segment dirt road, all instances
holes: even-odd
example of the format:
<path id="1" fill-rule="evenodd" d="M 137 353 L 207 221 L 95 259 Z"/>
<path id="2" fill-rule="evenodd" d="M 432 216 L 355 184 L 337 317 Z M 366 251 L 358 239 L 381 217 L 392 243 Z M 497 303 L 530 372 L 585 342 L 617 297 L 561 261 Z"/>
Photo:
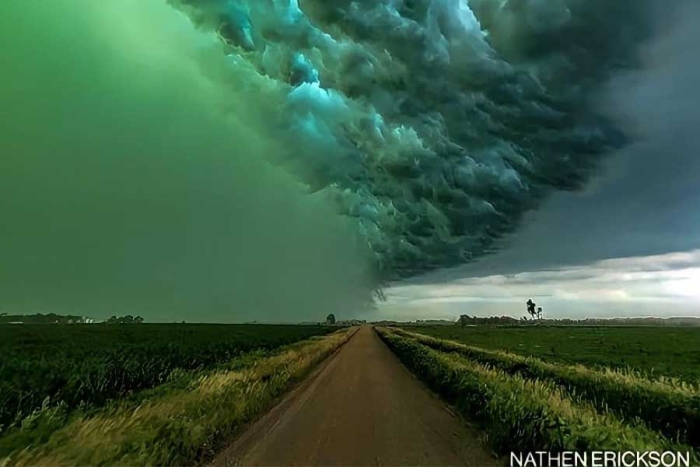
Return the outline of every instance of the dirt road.
<path id="1" fill-rule="evenodd" d="M 295 465 L 300 466 L 325 465 L 445 465 L 488 466 L 497 464 L 478 439 L 476 434 L 453 415 L 408 372 L 369 326 L 363 326 L 347 343 L 304 383 L 218 457 L 213 464 L 217 467 L 240 465 Z"/>

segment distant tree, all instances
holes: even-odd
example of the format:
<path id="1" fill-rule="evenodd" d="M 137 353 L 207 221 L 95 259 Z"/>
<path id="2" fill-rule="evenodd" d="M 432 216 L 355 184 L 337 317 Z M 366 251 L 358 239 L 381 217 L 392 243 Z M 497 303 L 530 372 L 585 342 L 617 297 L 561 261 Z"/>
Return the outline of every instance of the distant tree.
<path id="1" fill-rule="evenodd" d="M 139 316 L 135 317 L 132 315 L 127 315 L 122 317 L 118 317 L 113 315 L 105 322 L 108 324 L 138 324 L 143 322 L 143 318 Z"/>
<path id="2" fill-rule="evenodd" d="M 526 304 L 527 306 L 527 310 L 528 314 L 532 317 L 533 321 L 536 317 L 536 304 L 531 300 L 533 299 L 529 299 Z"/>
<path id="3" fill-rule="evenodd" d="M 334 315 L 332 313 L 328 315 L 326 319 L 326 323 L 329 324 L 333 325 L 336 323 L 336 319 Z"/>
<path id="4" fill-rule="evenodd" d="M 460 317 L 458 321 L 458 324 L 463 327 L 473 323 L 476 319 L 472 319 L 469 315 L 460 315 Z"/>

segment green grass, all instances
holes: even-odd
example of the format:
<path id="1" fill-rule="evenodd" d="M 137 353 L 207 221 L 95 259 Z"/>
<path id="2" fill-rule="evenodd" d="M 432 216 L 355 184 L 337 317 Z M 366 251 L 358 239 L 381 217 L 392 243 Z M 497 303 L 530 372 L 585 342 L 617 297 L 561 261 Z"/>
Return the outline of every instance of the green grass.
<path id="1" fill-rule="evenodd" d="M 75 412 L 52 429 L 48 437 L 36 437 L 37 431 L 43 429 L 41 423 L 52 423 L 53 409 L 42 410 L 35 421 L 10 435 L 0 439 L 0 466 L 135 465 L 199 465 L 207 462 L 249 423 L 267 411 L 281 395 L 306 376 L 311 369 L 349 339 L 356 329 L 349 328 L 282 347 L 269 355 L 259 352 L 236 357 L 226 365 L 217 369 L 200 371 L 164 384 L 154 389 L 142 391 L 138 400 L 121 399 L 87 413 Z"/>
<path id="2" fill-rule="evenodd" d="M 498 350 L 489 350 L 396 329 L 396 333 L 441 352 L 460 354 L 473 361 L 511 375 L 554 384 L 573 397 L 585 400 L 601 411 L 613 411 L 623 420 L 634 421 L 638 420 L 669 437 L 700 448 L 700 391 L 697 387 L 672 379 L 660 381 L 652 380 L 626 372 L 588 368 L 584 366 L 550 363 L 534 357 L 526 357 Z"/>
<path id="3" fill-rule="evenodd" d="M 327 334 L 332 328 L 317 326 L 156 324 L 127 325 L 42 325 L 0 326 L 0 436 L 4 436 L 22 423 L 29 423 L 33 412 L 55 408 L 58 414 L 78 409 L 85 411 L 165 383 L 182 372 L 205 370 L 225 364 L 248 352 L 257 351 L 270 351 L 313 336 Z"/>
<path id="4" fill-rule="evenodd" d="M 412 326 L 404 328 L 438 338 L 451 340 L 488 349 L 503 350 L 526 356 L 533 356 L 552 362 L 571 364 L 577 363 L 592 367 L 605 367 L 630 369 L 652 376 L 672 376 L 691 382 L 700 382 L 700 328 L 666 327 L 471 327 L 463 328 L 456 326 Z"/>
<path id="5" fill-rule="evenodd" d="M 613 413 L 595 406 L 589 401 L 577 397 L 551 381 L 518 374 L 512 374 L 479 362 L 459 352 L 445 352 L 426 346 L 416 338 L 379 328 L 380 336 L 408 368 L 415 373 L 432 389 L 485 431 L 489 442 L 496 452 L 503 454 L 513 451 L 549 451 L 553 452 L 602 450 L 621 451 L 675 450 L 693 452 L 690 448 L 649 428 L 637 420 L 622 420 Z"/>

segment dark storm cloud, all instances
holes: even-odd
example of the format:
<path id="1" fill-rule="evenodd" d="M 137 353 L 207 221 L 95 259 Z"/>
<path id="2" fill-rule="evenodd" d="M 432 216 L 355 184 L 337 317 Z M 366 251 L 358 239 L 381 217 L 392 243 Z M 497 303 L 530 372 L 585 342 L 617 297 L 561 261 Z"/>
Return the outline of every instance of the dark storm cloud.
<path id="1" fill-rule="evenodd" d="M 287 164 L 316 190 L 326 191 L 338 201 L 342 213 L 356 218 L 385 278 L 398 278 L 469 261 L 498 248 L 497 239 L 515 230 L 525 213 L 535 208 L 554 190 L 579 190 L 596 170 L 603 156 L 631 141 L 601 110 L 593 98 L 617 73 L 640 66 L 639 46 L 654 33 L 649 2 L 559 0 L 541 1 L 417 0 L 407 1 L 271 1 L 211 0 L 186 9 L 203 25 L 217 28 L 230 43 L 232 55 L 239 56 L 286 89 L 287 101 L 277 122 L 291 141 L 303 141 L 303 149 Z"/>
<path id="2" fill-rule="evenodd" d="M 696 106 L 700 99 L 700 65 L 695 57 L 695 50 L 700 42 L 700 29 L 696 26 L 700 13 L 700 4 L 685 1 L 672 11 L 657 11 L 657 35 L 642 48 L 642 69 L 615 77 L 598 99 L 602 106 L 630 136 L 632 144 L 612 156 L 603 166 L 602 173 L 581 193 L 556 195 L 530 216 L 523 229 L 504 242 L 501 251 L 476 263 L 426 276 L 420 281 L 437 282 L 463 277 L 518 273 L 568 265 L 583 264 L 602 259 L 654 255 L 700 248 L 700 135 L 700 109 Z"/>

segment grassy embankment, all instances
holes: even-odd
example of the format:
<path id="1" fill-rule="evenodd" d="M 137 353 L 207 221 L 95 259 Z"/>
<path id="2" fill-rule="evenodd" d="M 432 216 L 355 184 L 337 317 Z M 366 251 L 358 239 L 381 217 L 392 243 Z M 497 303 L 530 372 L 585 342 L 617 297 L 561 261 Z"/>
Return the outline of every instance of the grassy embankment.
<path id="1" fill-rule="evenodd" d="M 379 328 L 380 336 L 405 364 L 439 394 L 467 417 L 477 422 L 484 430 L 491 445 L 496 452 L 506 454 L 512 451 L 589 451 L 593 450 L 634 451 L 677 449 L 683 451 L 691 450 L 683 441 L 694 439 L 688 431 L 677 432 L 678 437 L 666 436 L 643 419 L 631 416 L 622 417 L 618 414 L 629 409 L 622 394 L 638 402 L 651 393 L 658 398 L 664 397 L 649 390 L 661 391 L 662 382 L 635 381 L 634 376 L 574 367 L 561 366 L 561 374 L 544 362 L 502 352 L 490 352 L 400 331 Z M 671 397 L 663 407 L 686 417 L 681 423 L 690 426 L 697 413 L 688 405 L 698 400 L 693 388 L 668 385 L 666 395 Z M 585 392 L 599 382 L 604 386 L 595 393 L 600 400 Z M 675 398 L 679 393 L 687 397 Z"/>
<path id="2" fill-rule="evenodd" d="M 53 427 L 47 439 L 37 443 L 33 431 L 42 429 L 28 421 L 24 427 L 0 440 L 6 450 L 12 446 L 23 445 L 27 439 L 35 442 L 22 449 L 13 450 L 0 462 L 1 466 L 52 465 L 184 465 L 197 464 L 215 454 L 231 436 L 235 435 L 244 425 L 269 409 L 276 399 L 304 377 L 311 369 L 350 338 L 356 329 L 346 329 L 324 336 L 316 337 L 284 347 L 271 355 L 245 354 L 235 358 L 220 368 L 185 374 L 153 389 L 140 392 L 137 397 L 114 401 L 106 406 L 85 413 L 75 412 L 67 420 L 61 419 L 61 428 Z M 50 413 L 43 411 L 41 417 L 42 423 L 50 423 Z"/>

